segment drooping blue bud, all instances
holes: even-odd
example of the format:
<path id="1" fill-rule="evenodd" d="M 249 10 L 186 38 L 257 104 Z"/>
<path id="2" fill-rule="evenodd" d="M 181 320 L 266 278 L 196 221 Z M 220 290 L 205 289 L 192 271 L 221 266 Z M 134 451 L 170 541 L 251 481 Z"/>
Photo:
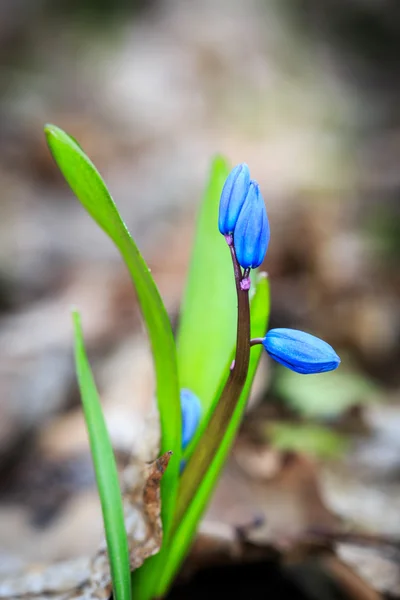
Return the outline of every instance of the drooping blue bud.
<path id="1" fill-rule="evenodd" d="M 182 449 L 185 449 L 188 444 L 189 444 L 195 433 L 201 418 L 202 409 L 200 401 L 198 397 L 194 393 L 187 389 L 181 389 L 180 394 L 180 398 L 182 417 Z"/>
<path id="2" fill-rule="evenodd" d="M 240 212 L 234 231 L 234 246 L 238 262 L 244 268 L 256 268 L 263 262 L 267 250 L 270 237 L 270 228 L 264 201 L 259 189 L 257 182 L 251 180 L 246 198 L 243 206 Z"/>
<path id="3" fill-rule="evenodd" d="M 332 347 L 327 343 L 321 339 L 302 331 L 284 328 L 279 328 L 270 330 L 262 341 L 263 345 L 267 352 L 272 358 L 286 367 L 298 373 L 305 374 L 312 374 L 325 372 L 334 370 L 340 365 L 340 359 Z"/>
<path id="4" fill-rule="evenodd" d="M 248 165 L 243 163 L 238 165 L 231 171 L 226 180 L 221 195 L 219 209 L 219 223 L 218 221 L 219 230 L 223 235 L 227 235 L 233 232 L 241 209 L 244 203 L 248 191 L 250 180 L 250 175 Z"/>

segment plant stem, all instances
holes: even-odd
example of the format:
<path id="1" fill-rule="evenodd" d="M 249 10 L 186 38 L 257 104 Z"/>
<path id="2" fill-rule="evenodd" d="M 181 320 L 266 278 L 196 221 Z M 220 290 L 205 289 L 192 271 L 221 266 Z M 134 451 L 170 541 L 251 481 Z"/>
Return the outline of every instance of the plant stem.
<path id="1" fill-rule="evenodd" d="M 264 338 L 254 338 L 250 340 L 250 347 L 260 344 L 263 344 Z"/>
<path id="2" fill-rule="evenodd" d="M 237 342 L 234 363 L 218 403 L 211 417 L 202 437 L 188 462 L 181 478 L 178 493 L 176 509 L 172 529 L 175 531 L 209 467 L 220 444 L 227 425 L 230 421 L 245 383 L 249 365 L 250 347 L 250 324 L 249 291 L 246 286 L 241 285 L 243 279 L 241 269 L 237 260 L 233 244 L 229 244 L 234 272 L 238 305 L 237 332 Z M 245 273 L 244 277 L 248 277 L 248 273 Z"/>

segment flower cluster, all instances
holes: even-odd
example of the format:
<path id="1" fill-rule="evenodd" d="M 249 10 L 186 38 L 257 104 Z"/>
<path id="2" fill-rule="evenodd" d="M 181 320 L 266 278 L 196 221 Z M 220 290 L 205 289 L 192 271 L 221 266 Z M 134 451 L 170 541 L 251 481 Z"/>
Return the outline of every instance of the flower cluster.
<path id="1" fill-rule="evenodd" d="M 225 237 L 229 245 L 233 246 L 237 261 L 244 271 L 242 282 L 247 281 L 246 285 L 241 284 L 241 290 L 247 290 L 249 286 L 248 272 L 250 268 L 256 268 L 262 263 L 265 257 L 270 237 L 270 229 L 265 205 L 257 183 L 250 179 L 250 173 L 247 165 L 243 163 L 235 167 L 229 175 L 222 190 L 219 211 L 219 230 Z M 322 340 L 310 334 L 292 329 L 281 328 L 270 330 L 265 337 L 251 340 L 250 345 L 262 344 L 269 355 L 275 360 L 297 373 L 306 374 L 322 373 L 336 369 L 340 363 L 340 359 L 332 347 Z"/>
<path id="2" fill-rule="evenodd" d="M 241 289 L 247 291 L 250 285 L 249 270 L 256 268 L 264 261 L 270 237 L 270 229 L 264 201 L 256 181 L 251 180 L 248 166 L 244 163 L 235 167 L 228 176 L 221 194 L 219 210 L 219 230 L 224 236 L 237 262 L 245 270 L 241 277 Z M 340 359 L 332 347 L 324 341 L 306 332 L 285 328 L 277 328 L 269 330 L 264 338 L 250 339 L 250 345 L 262 344 L 267 353 L 276 361 L 297 373 L 306 374 L 322 373 L 336 369 L 340 363 Z M 194 436 L 202 416 L 201 402 L 191 390 L 181 389 L 182 428 L 182 449 L 186 448 Z M 185 465 L 182 461 L 181 472 Z"/>
<path id="3" fill-rule="evenodd" d="M 244 163 L 235 167 L 229 175 L 222 190 L 219 211 L 219 230 L 225 237 L 230 246 L 233 242 L 238 263 L 245 269 L 257 268 L 263 261 L 266 253 L 270 237 L 270 229 L 264 201 L 257 182 L 250 179 L 249 167 Z"/>

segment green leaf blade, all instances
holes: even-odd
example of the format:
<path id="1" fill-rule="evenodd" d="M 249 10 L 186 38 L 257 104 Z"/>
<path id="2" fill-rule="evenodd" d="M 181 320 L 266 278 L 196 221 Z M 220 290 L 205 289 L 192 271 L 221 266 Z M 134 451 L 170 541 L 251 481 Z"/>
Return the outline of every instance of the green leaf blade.
<path id="1" fill-rule="evenodd" d="M 228 353 L 235 342 L 237 312 L 235 286 L 232 274 L 231 258 L 224 238 L 219 232 L 217 227 L 220 196 L 223 185 L 229 172 L 229 166 L 224 158 L 218 156 L 212 161 L 208 183 L 198 215 L 196 233 L 185 292 L 181 310 L 180 322 L 177 337 L 177 350 L 181 387 L 188 388 L 198 396 L 202 404 L 204 417 L 206 415 L 220 381 L 220 376 L 228 358 Z"/>
<path id="2" fill-rule="evenodd" d="M 182 430 L 176 348 L 168 315 L 157 288 L 146 264 L 119 213 L 116 206 L 96 168 L 77 143 L 61 129 L 53 125 L 46 125 L 45 132 L 51 153 L 70 187 L 86 210 L 113 241 L 125 262 L 133 281 L 151 344 L 156 376 L 157 390 L 157 399 L 160 415 L 162 436 L 161 443 L 161 454 L 171 450 L 174 455 L 161 483 L 162 515 L 164 535 L 168 534 L 174 509 L 179 478 L 179 468 L 181 452 L 181 440 Z"/>
<path id="3" fill-rule="evenodd" d="M 87 357 L 84 345 L 80 316 L 78 312 L 74 311 L 73 316 L 75 347 L 75 362 L 83 409 L 89 440 L 101 505 L 115 599 L 118 600 L 131 600 L 131 592 L 129 552 L 124 520 L 124 512 L 116 464 L 99 397 Z"/>

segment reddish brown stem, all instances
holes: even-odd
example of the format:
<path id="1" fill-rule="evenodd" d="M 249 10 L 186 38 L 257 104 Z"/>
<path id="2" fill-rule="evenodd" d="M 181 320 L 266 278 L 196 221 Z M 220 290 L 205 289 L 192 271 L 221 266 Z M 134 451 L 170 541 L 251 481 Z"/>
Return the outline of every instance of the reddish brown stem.
<path id="1" fill-rule="evenodd" d="M 243 279 L 241 268 L 237 260 L 233 243 L 229 247 L 231 254 L 234 272 L 238 304 L 237 331 L 237 338 L 235 358 L 226 383 L 217 405 L 201 438 L 187 464 L 181 478 L 178 494 L 178 498 L 173 529 L 177 527 L 194 496 L 214 457 L 223 437 L 225 429 L 231 418 L 245 383 L 249 366 L 250 346 L 250 324 L 249 291 L 246 286 L 241 286 Z M 245 273 L 245 278 L 249 274 Z"/>
<path id="2" fill-rule="evenodd" d="M 257 345 L 262 344 L 264 340 L 264 338 L 254 338 L 250 340 L 250 347 Z"/>

